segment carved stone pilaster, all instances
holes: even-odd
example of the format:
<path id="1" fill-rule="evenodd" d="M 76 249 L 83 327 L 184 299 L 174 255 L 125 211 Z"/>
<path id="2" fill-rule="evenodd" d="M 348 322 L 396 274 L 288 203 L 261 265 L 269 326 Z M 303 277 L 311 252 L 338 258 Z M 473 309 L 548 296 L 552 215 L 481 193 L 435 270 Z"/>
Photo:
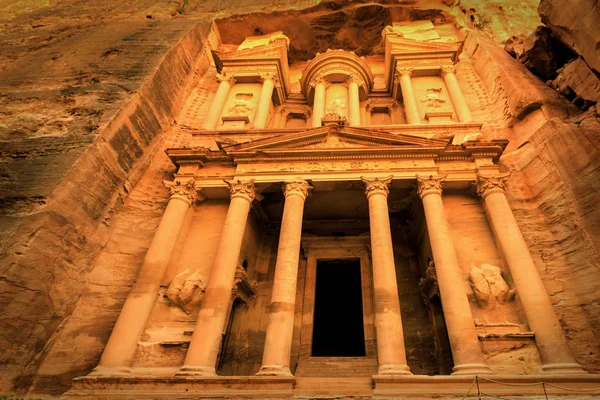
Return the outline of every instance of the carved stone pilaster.
<path id="1" fill-rule="evenodd" d="M 187 181 L 182 183 L 179 179 L 172 182 L 163 180 L 163 185 L 169 190 L 170 194 L 170 199 L 176 199 L 181 200 L 191 205 L 198 196 L 198 192 L 195 187 L 194 183 L 194 179 L 190 179 Z"/>
<path id="2" fill-rule="evenodd" d="M 489 195 L 493 193 L 503 193 L 505 190 L 507 182 L 510 176 L 510 173 L 500 175 L 496 175 L 484 176 L 478 172 L 476 173 L 477 179 L 476 185 L 477 193 L 483 200 Z"/>
<path id="3" fill-rule="evenodd" d="M 437 194 L 441 196 L 442 192 L 442 182 L 446 179 L 446 175 L 424 177 L 416 174 L 417 184 L 417 192 L 418 196 L 422 199 L 426 196 L 430 194 Z"/>
<path id="4" fill-rule="evenodd" d="M 239 180 L 231 180 L 233 181 L 223 180 L 228 186 L 230 190 L 230 198 L 240 197 L 245 199 L 251 203 L 256 197 L 257 192 L 254 184 L 255 180 L 253 179 L 247 181 L 243 181 Z"/>
<path id="5" fill-rule="evenodd" d="M 219 83 L 223 82 L 227 82 L 230 86 L 233 86 L 236 82 L 234 76 L 228 74 L 222 73 L 224 74 L 216 74 L 216 77 Z"/>
<path id="6" fill-rule="evenodd" d="M 282 188 L 284 192 L 284 196 L 286 197 L 294 195 L 302 197 L 303 200 L 309 196 L 310 192 L 313 188 L 308 182 L 301 180 L 303 181 L 296 181 L 288 182 L 284 183 Z"/>
<path id="7" fill-rule="evenodd" d="M 456 74 L 457 65 L 443 65 L 445 66 L 441 66 L 441 72 L 442 76 L 448 73 Z"/>
<path id="8" fill-rule="evenodd" d="M 365 184 L 365 194 L 367 199 L 371 196 L 377 194 L 381 194 L 387 197 L 389 193 L 389 186 L 393 179 L 392 175 L 382 179 L 376 178 L 369 179 L 365 177 L 361 177 L 362 182 Z"/>

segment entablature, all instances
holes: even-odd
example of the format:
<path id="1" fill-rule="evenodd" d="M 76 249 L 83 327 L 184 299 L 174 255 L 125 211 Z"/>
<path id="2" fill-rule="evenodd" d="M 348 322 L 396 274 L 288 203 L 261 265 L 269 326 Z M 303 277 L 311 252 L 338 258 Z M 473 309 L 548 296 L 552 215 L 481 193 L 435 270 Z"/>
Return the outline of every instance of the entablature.
<path id="1" fill-rule="evenodd" d="M 314 181 L 359 181 L 361 176 L 378 176 L 382 174 L 391 174 L 399 181 L 412 182 L 416 175 L 427 175 L 448 174 L 448 182 L 456 182 L 463 186 L 474 180 L 476 169 L 484 169 L 496 174 L 500 169 L 495 163 L 499 158 L 507 144 L 507 140 L 481 141 L 468 141 L 459 145 L 452 144 L 450 139 L 434 139 L 391 133 L 374 130 L 333 125 L 282 135 L 277 135 L 241 143 L 219 143 L 219 150 L 212 150 L 205 147 L 167 149 L 167 155 L 179 168 L 177 176 L 193 178 L 199 188 L 225 189 L 224 179 L 255 179 L 257 184 L 270 184 L 298 178 Z M 210 198 L 212 192 L 203 190 L 203 195 Z"/>

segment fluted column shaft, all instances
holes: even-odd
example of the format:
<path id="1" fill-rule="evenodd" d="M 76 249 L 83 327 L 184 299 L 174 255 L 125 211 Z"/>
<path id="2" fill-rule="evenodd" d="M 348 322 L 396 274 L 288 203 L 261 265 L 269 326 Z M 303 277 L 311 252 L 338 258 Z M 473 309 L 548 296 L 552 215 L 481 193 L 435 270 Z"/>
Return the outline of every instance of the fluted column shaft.
<path id="1" fill-rule="evenodd" d="M 378 357 L 378 375 L 406 375 L 411 373 L 407 365 L 398 291 L 387 201 L 388 187 L 392 180 L 392 176 L 381 180 L 377 178 L 373 179 L 362 178 L 366 188 L 365 193 L 368 199 L 369 209 L 374 295 L 375 321 Z"/>
<path id="2" fill-rule="evenodd" d="M 228 97 L 231 87 L 235 83 L 235 79 L 231 76 L 219 74 L 217 76 L 220 83 L 219 87 L 213 99 L 208 112 L 207 112 L 202 128 L 209 130 L 215 129 Z"/>
<path id="3" fill-rule="evenodd" d="M 453 375 L 470 375 L 491 373 L 489 367 L 485 364 L 470 307 L 461 270 L 453 243 L 452 236 L 445 214 L 444 206 L 442 200 L 442 182 L 446 176 L 436 176 L 422 177 L 417 175 L 418 193 L 423 203 L 429 238 L 432 251 L 443 310 L 454 363 Z"/>
<path id="4" fill-rule="evenodd" d="M 317 127 L 321 127 L 322 122 L 325 112 L 325 84 L 323 80 L 319 80 L 315 85 L 314 94 L 312 124 L 313 128 Z"/>
<path id="5" fill-rule="evenodd" d="M 504 193 L 505 186 L 509 175 L 497 176 L 484 176 L 477 173 L 477 190 L 483 201 L 486 212 L 498 243 L 508 265 L 529 325 L 535 335 L 535 340 L 543 363 L 542 368 L 544 373 L 553 374 L 576 374 L 585 372 L 577 362 L 568 346 L 567 341 L 536 267 Z"/>
<path id="6" fill-rule="evenodd" d="M 266 127 L 266 126 L 274 88 L 274 74 L 266 73 L 262 74 L 261 78 L 263 82 L 260 95 L 257 110 L 253 122 L 253 127 L 261 129 Z"/>
<path id="7" fill-rule="evenodd" d="M 147 252 L 135 282 L 126 300 L 98 364 L 92 374 L 107 374 L 111 375 L 128 373 L 136 350 L 138 341 L 144 330 L 149 316 L 157 298 L 158 291 L 189 208 L 197 193 L 194 187 L 194 182 L 191 180 L 185 183 L 177 182 L 164 182 L 165 186 L 171 191 L 171 197 Z"/>
<path id="8" fill-rule="evenodd" d="M 212 376 L 216 375 L 215 367 L 221 343 L 223 329 L 225 325 L 232 292 L 235 274 L 248 215 L 252 202 L 255 197 L 254 180 L 244 182 L 239 181 L 226 182 L 230 188 L 231 200 L 224 224 L 220 240 L 202 304 L 197 319 L 194 331 L 183 367 L 179 371 L 179 375 L 191 375 Z"/>
<path id="9" fill-rule="evenodd" d="M 418 124 L 421 122 L 412 84 L 411 78 L 412 72 L 412 68 L 398 68 L 397 70 L 399 78 L 399 82 L 402 94 L 406 119 L 408 124 Z"/>
<path id="10" fill-rule="evenodd" d="M 310 186 L 306 181 L 289 182 L 284 185 L 285 202 L 280 233 L 272 296 L 262 364 L 261 368 L 257 375 L 279 375 L 288 376 L 292 375 L 289 368 L 292 345 L 299 256 L 302 230 L 302 221 L 304 205 Z"/>
<path id="11" fill-rule="evenodd" d="M 467 122 L 472 120 L 471 113 L 456 78 L 455 73 L 456 66 L 445 66 L 441 68 L 442 76 L 444 80 L 449 94 L 460 122 Z"/>
<path id="12" fill-rule="evenodd" d="M 360 108 L 359 85 L 356 78 L 351 78 L 348 88 L 349 102 L 349 122 L 350 126 L 361 126 L 361 112 Z"/>

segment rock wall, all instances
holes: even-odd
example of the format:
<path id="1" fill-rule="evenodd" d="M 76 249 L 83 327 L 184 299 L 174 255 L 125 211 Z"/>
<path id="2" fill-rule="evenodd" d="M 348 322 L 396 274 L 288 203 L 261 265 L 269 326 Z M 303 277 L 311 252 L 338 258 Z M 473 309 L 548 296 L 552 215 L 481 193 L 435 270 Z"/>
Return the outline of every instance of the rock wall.
<path id="1" fill-rule="evenodd" d="M 510 138 L 511 142 L 501 162 L 513 172 L 508 197 L 578 360 L 591 372 L 599 372 L 600 306 L 597 298 L 600 238 L 600 212 L 597 205 L 599 111 L 592 108 L 585 116 L 506 54 L 496 43 L 513 34 L 530 32 L 540 22 L 532 2 L 412 2 L 359 9 L 363 2 L 297 0 L 276 8 L 264 0 L 238 0 L 235 10 L 217 1 L 163 2 L 144 0 L 130 4 L 114 1 L 85 3 L 66 0 L 50 6 L 42 2 L 17 1 L 0 5 L 4 16 L 0 49 L 0 214 L 0 349 L 0 393 L 24 393 L 58 395 L 68 387 L 71 378 L 89 372 L 96 364 L 166 204 L 164 190 L 155 184 L 175 170 L 160 149 L 185 142 L 185 129 L 169 129 L 183 107 L 191 80 L 210 70 L 204 49 L 210 21 L 216 18 L 231 24 L 231 34 L 268 32 L 276 27 L 267 16 L 288 13 L 279 23 L 305 15 L 304 25 L 286 24 L 290 27 L 311 27 L 290 57 L 306 58 L 335 39 L 340 48 L 355 49 L 350 33 L 366 25 L 363 51 L 378 51 L 378 24 L 391 18 L 402 20 L 428 18 L 440 21 L 454 21 L 469 32 L 458 76 L 476 118 L 485 121 L 485 138 Z M 576 8 L 560 0 L 543 0 L 539 8 L 545 23 L 565 33 L 562 37 L 597 71 L 597 28 L 588 20 L 599 12 L 593 1 L 578 0 Z M 263 241 L 256 267 L 259 285 L 258 311 L 268 304 L 274 261 L 273 252 L 262 250 L 277 245 L 273 236 Z M 252 317 L 246 339 L 249 359 L 256 360 L 251 370 L 258 370 L 267 320 Z M 216 84 L 200 85 L 199 115 L 205 112 Z M 199 229 L 191 218 L 186 229 Z M 227 19 L 231 13 L 252 15 Z M 572 28 L 580 20 L 585 29 Z"/>
<path id="2" fill-rule="evenodd" d="M 162 140 L 162 134 L 180 108 L 181 94 L 195 65 L 207 27 L 195 21 L 176 21 L 126 23 L 114 21 L 72 27 L 67 21 L 44 27 L 19 50 L 18 39 L 22 33 L 15 27 L 4 37 L 7 54 L 16 57 L 9 66 L 5 63 L 1 81 L 4 109 L 0 135 L 2 139 L 2 180 L 0 190 L 3 217 L 0 228 L 3 236 L 0 271 L 0 310 L 0 346 L 3 350 L 0 363 L 0 392 L 21 391 L 28 387 L 53 336 L 71 314 L 86 282 L 88 273 L 100 250 L 109 244 L 112 217 L 123 205 L 123 201 L 144 172 Z M 45 42 L 41 36 L 50 35 Z"/>

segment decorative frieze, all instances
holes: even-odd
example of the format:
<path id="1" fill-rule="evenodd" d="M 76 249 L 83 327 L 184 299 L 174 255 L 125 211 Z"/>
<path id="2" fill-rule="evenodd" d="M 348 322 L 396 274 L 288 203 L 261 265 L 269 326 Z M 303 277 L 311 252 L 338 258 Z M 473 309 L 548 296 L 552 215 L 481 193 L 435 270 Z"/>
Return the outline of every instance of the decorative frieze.
<path id="1" fill-rule="evenodd" d="M 389 186 L 393 179 L 391 175 L 383 179 L 375 178 L 370 179 L 365 177 L 360 177 L 365 186 L 365 194 L 368 198 L 373 195 L 377 194 L 381 194 L 387 197 L 389 193 Z"/>
<path id="2" fill-rule="evenodd" d="M 230 180 L 232 181 L 224 180 L 229 188 L 230 192 L 230 198 L 232 199 L 238 197 L 243 198 L 251 202 L 256 198 L 256 194 L 257 192 L 254 184 L 255 180 L 253 179 L 247 181 L 243 181 L 239 180 Z"/>
<path id="3" fill-rule="evenodd" d="M 506 184 L 510 176 L 510 173 L 499 175 L 495 175 L 485 176 L 478 172 L 476 173 L 477 179 L 476 185 L 478 194 L 483 200 L 489 195 L 493 193 L 504 193 L 506 186 Z"/>
<path id="4" fill-rule="evenodd" d="M 431 175 L 428 177 L 424 177 L 416 174 L 417 184 L 417 192 L 418 196 L 422 199 L 426 196 L 430 194 L 437 194 L 441 196 L 442 192 L 442 182 L 446 179 L 446 175 L 435 176 Z"/>

